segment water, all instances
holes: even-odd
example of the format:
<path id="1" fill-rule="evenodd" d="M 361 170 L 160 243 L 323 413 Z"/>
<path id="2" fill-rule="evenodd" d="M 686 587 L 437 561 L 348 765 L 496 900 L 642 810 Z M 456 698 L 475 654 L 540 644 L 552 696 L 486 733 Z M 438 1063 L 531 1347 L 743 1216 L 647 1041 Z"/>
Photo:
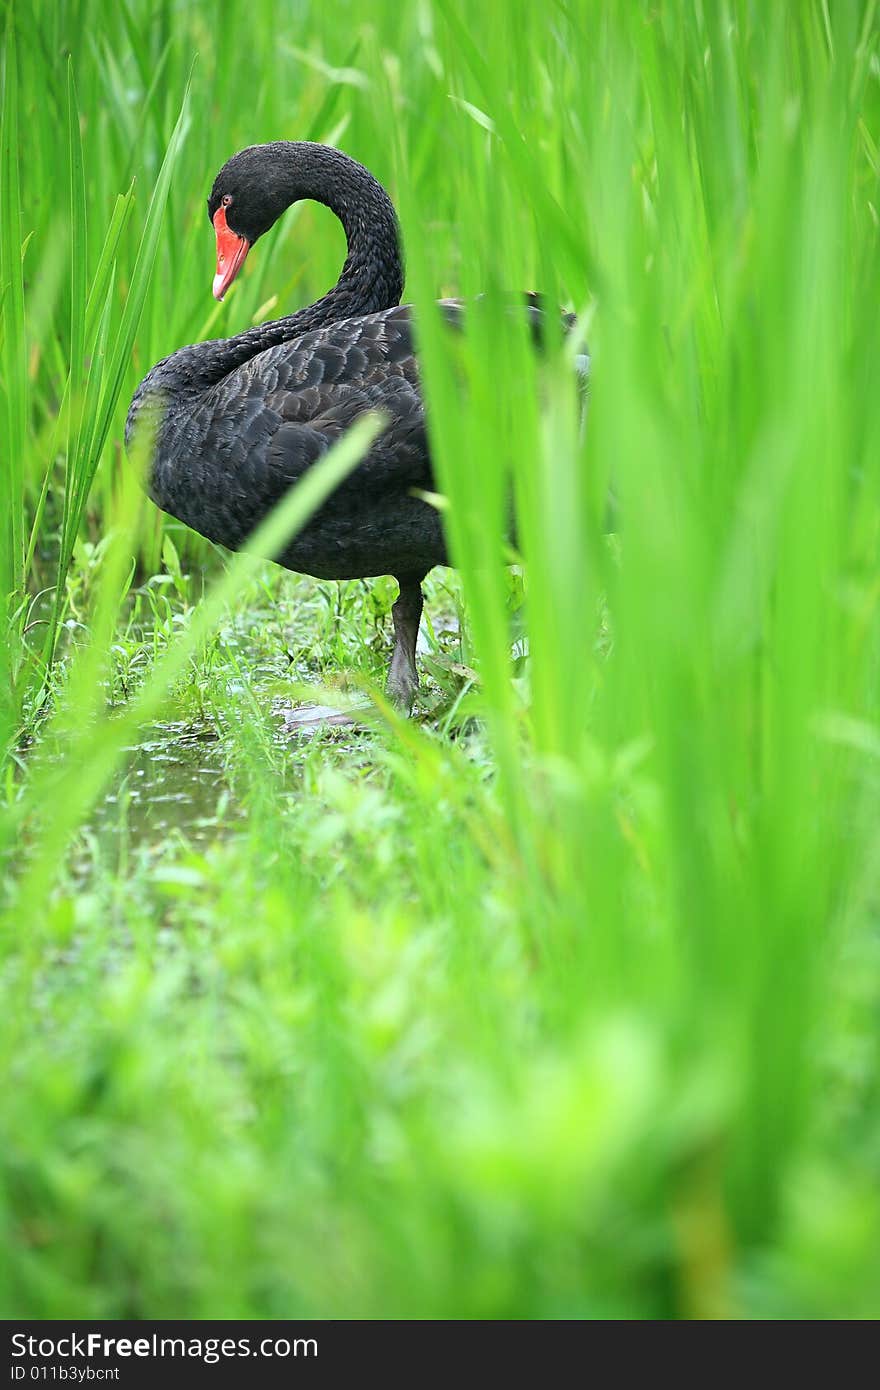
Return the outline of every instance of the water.
<path id="1" fill-rule="evenodd" d="M 227 739 L 212 721 L 157 721 L 145 727 L 139 741 L 127 747 L 123 764 L 84 827 L 85 839 L 100 850 L 100 859 L 114 861 L 122 853 L 140 852 L 149 855 L 172 839 L 197 851 L 241 831 L 246 812 L 229 777 Z M 247 632 L 237 639 L 226 634 L 226 645 L 242 648 L 250 655 L 258 696 L 272 712 L 273 743 L 304 755 L 317 735 L 328 756 L 363 760 L 374 713 L 369 704 L 351 710 L 357 721 L 352 725 L 338 709 L 282 698 L 277 693 L 279 679 L 289 672 L 289 660 L 266 661 L 264 653 L 252 647 Z M 436 620 L 436 632 L 444 644 L 459 637 L 456 615 L 445 613 Z M 86 876 L 94 857 L 85 845 L 81 854 L 74 854 L 75 872 Z M 422 627 L 417 650 L 421 657 L 433 650 Z M 295 755 L 282 775 L 295 778 L 298 759 Z M 236 680 L 227 681 L 226 693 L 234 697 Z M 363 696 L 353 696 L 353 704 L 360 706 Z"/>
<path id="2" fill-rule="evenodd" d="M 145 728 L 143 739 L 127 749 L 126 765 L 92 815 L 89 829 L 101 839 L 125 832 L 131 846 L 162 841 L 175 831 L 185 831 L 188 842 L 196 847 L 231 832 L 240 816 L 225 777 L 220 741 L 216 730 L 208 724 L 181 722 L 158 722 Z"/>

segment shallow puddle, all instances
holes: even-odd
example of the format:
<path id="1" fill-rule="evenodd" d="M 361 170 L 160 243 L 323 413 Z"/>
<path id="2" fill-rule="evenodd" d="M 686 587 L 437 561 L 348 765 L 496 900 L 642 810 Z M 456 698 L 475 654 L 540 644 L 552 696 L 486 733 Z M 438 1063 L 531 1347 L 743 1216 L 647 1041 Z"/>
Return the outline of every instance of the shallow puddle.
<path id="1" fill-rule="evenodd" d="M 179 722 L 164 722 L 147 726 L 144 738 L 127 749 L 125 766 L 91 816 L 90 829 L 101 838 L 125 833 L 131 845 L 162 840 L 180 830 L 193 845 L 202 844 L 233 828 L 237 815 L 225 777 L 221 746 L 216 732 L 211 726 Z"/>

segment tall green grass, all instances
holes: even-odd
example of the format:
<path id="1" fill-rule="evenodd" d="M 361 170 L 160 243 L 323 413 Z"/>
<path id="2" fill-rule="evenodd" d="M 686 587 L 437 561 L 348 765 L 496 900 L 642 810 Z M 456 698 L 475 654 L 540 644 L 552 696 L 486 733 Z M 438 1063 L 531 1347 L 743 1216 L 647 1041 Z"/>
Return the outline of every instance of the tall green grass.
<path id="1" fill-rule="evenodd" d="M 2 1155 L 3 1305 L 9 1315 L 652 1317 L 875 1316 L 880 1299 L 877 1105 L 878 517 L 880 513 L 880 58 L 877 3 L 802 6 L 458 3 L 107 6 L 88 0 L 7 10 L 0 145 L 4 595 L 8 598 L 2 681 L 5 890 Z M 313 623 L 325 648 L 344 655 L 388 599 L 381 584 L 355 595 L 340 627 L 307 585 L 219 561 L 204 543 L 139 505 L 120 439 L 130 391 L 151 363 L 180 344 L 231 331 L 317 296 L 336 277 L 345 246 L 329 212 L 303 205 L 263 240 L 223 308 L 211 303 L 212 244 L 203 202 L 215 170 L 236 147 L 278 137 L 336 140 L 387 183 L 401 212 L 434 454 L 478 677 L 433 722 L 387 721 L 361 744 L 279 742 L 254 653 L 281 655 Z M 226 789 L 211 818 L 135 834 L 129 744 L 143 720 L 194 709 L 219 731 Z M 539 360 L 503 292 L 534 287 L 580 314 L 593 362 L 586 431 L 572 359 L 582 345 L 551 338 Z M 148 600 L 156 660 L 121 713 L 106 708 Z M 529 659 L 512 658 L 506 512 L 515 498 Z M 443 293 L 482 294 L 463 337 L 450 339 L 432 305 Z M 197 573 L 211 595 L 194 617 Z M 368 674 L 381 663 L 359 638 Z"/>

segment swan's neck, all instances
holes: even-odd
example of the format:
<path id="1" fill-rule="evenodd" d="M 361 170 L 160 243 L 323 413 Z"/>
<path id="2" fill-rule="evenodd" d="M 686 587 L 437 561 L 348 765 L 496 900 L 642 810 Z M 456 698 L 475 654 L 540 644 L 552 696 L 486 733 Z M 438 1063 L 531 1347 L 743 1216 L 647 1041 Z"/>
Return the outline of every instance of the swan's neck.
<path id="1" fill-rule="evenodd" d="M 327 205 L 340 219 L 347 238 L 347 256 L 337 284 L 315 303 L 277 320 L 261 324 L 231 338 L 214 340 L 182 348 L 155 366 L 136 390 L 126 426 L 126 436 L 129 440 L 136 418 L 148 404 L 159 406 L 167 420 L 176 405 L 187 404 L 257 354 L 333 321 L 374 312 L 399 304 L 403 286 L 403 268 L 397 219 L 391 200 L 376 179 L 360 164 L 338 151 L 305 142 L 282 142 L 264 148 L 267 154 L 266 173 L 279 214 L 294 202 L 307 199 Z"/>
<path id="2" fill-rule="evenodd" d="M 365 167 L 341 152 L 312 142 L 280 142 L 258 147 L 263 197 L 273 219 L 292 204 L 304 200 L 316 201 L 330 208 L 342 223 L 347 238 L 347 256 L 337 284 L 321 300 L 280 322 L 282 334 L 300 333 L 337 318 L 375 312 L 398 304 L 403 286 L 403 272 L 398 223 L 390 197 Z"/>
<path id="3" fill-rule="evenodd" d="M 277 167 L 288 171 L 285 193 L 290 202 L 306 199 L 321 202 L 332 210 L 342 223 L 347 241 L 347 256 L 337 285 L 311 308 L 336 317 L 375 312 L 398 304 L 403 288 L 403 270 L 398 223 L 393 204 L 382 186 L 363 166 L 340 152 L 323 146 L 303 142 L 284 145 Z"/>

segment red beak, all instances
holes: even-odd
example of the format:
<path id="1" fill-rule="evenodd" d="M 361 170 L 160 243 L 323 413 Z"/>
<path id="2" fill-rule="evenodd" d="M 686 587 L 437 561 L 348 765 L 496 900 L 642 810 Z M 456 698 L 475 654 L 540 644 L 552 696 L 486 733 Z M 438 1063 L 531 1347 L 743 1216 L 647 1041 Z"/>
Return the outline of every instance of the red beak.
<path id="1" fill-rule="evenodd" d="M 226 292 L 238 274 L 250 248 L 250 243 L 244 238 L 237 235 L 227 226 L 225 206 L 220 205 L 213 218 L 213 225 L 215 229 L 217 254 L 217 268 L 213 283 L 213 294 L 216 300 L 222 300 Z"/>

